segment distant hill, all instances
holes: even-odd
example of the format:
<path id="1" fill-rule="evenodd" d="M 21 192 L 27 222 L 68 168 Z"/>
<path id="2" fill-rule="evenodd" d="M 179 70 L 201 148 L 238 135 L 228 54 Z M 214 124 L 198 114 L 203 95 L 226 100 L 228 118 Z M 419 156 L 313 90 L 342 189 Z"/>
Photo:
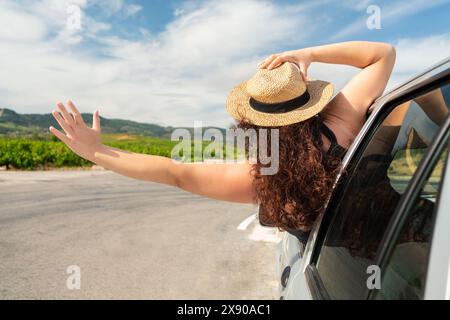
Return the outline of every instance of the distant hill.
<path id="1" fill-rule="evenodd" d="M 0 108 L 0 134 L 20 136 L 22 135 L 43 134 L 48 133 L 48 129 L 51 125 L 59 129 L 59 126 L 51 114 L 20 114 L 10 109 L 4 108 Z M 109 134 L 123 134 L 149 136 L 170 139 L 171 134 L 175 127 L 166 127 L 154 124 L 141 123 L 128 120 L 116 119 L 109 119 L 101 117 L 102 133 Z M 90 124 L 92 121 L 92 114 L 82 114 L 84 121 Z M 187 128 L 192 132 L 193 128 Z M 224 132 L 224 129 L 218 128 L 220 130 Z"/>

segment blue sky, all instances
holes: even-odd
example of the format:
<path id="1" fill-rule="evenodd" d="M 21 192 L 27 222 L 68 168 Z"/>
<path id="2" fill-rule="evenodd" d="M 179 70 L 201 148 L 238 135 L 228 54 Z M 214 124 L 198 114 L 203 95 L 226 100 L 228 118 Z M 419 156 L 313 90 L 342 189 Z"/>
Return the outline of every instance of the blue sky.
<path id="1" fill-rule="evenodd" d="M 73 99 L 83 112 L 91 112 L 98 108 L 103 116 L 163 124 L 192 126 L 194 121 L 201 121 L 206 125 L 227 126 L 233 122 L 224 109 L 227 92 L 236 84 L 251 76 L 258 62 L 268 54 L 285 50 L 348 40 L 366 40 L 390 42 L 397 47 L 398 59 L 389 87 L 398 84 L 425 68 L 450 55 L 450 0 L 371 1 L 363 0 L 332 1 L 328 0 L 301 1 L 283 0 L 278 1 L 236 0 L 223 1 L 105 0 L 0 0 L 0 107 L 8 107 L 24 113 L 49 113 L 57 100 Z M 310 69 L 310 76 L 331 81 L 340 89 L 358 70 L 350 67 L 315 64 Z M 381 9 L 381 30 L 370 30 L 366 27 L 367 9 L 373 3 Z M 74 5 L 81 11 L 81 29 L 69 28 L 67 22 L 71 15 L 67 9 Z"/>
<path id="2" fill-rule="evenodd" d="M 317 22 L 330 19 L 319 32 L 325 39 L 311 37 L 306 45 L 315 45 L 327 42 L 328 35 L 336 33 L 340 28 L 344 28 L 359 16 L 364 17 L 364 12 L 370 4 L 375 4 L 387 11 L 392 7 L 405 7 L 405 13 L 396 15 L 397 21 L 389 21 L 387 26 L 375 32 L 369 30 L 363 26 L 347 37 L 342 37 L 346 40 L 355 40 L 364 39 L 378 41 L 394 41 L 399 38 L 428 36 L 432 34 L 449 31 L 450 24 L 449 20 L 450 10 L 450 1 L 413 1 L 405 5 L 405 1 L 338 1 L 321 1 L 313 0 L 307 1 L 279 0 L 271 2 L 283 6 L 293 6 L 303 3 L 314 3 L 314 1 L 321 3 L 313 13 L 317 15 Z M 133 38 L 140 37 L 140 28 L 144 28 L 153 34 L 157 34 L 164 31 L 166 25 L 175 19 L 177 10 L 187 10 L 182 8 L 189 2 L 177 0 L 170 1 L 160 0 L 154 0 L 148 1 L 141 0 L 132 2 L 142 8 L 137 16 L 132 19 L 125 19 L 120 15 L 109 16 L 100 6 L 93 6 L 87 10 L 89 14 L 110 21 L 112 28 L 110 33 Z M 196 1 L 195 3 L 203 3 L 208 1 Z M 348 4 L 343 6 L 340 2 L 347 2 Z"/>

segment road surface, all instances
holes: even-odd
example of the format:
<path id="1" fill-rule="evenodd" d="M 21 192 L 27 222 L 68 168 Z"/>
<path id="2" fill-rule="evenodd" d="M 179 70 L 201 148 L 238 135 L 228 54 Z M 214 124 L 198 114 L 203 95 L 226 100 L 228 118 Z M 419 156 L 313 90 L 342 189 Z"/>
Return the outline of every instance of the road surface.
<path id="1" fill-rule="evenodd" d="M 0 172 L 0 299 L 253 299 L 276 299 L 275 250 L 277 236 L 272 229 L 261 236 L 260 228 L 251 218 L 246 220 L 255 210 L 255 206 L 224 203 L 192 195 L 176 189 L 156 184 L 131 180 L 106 171 L 52 171 L 48 172 Z M 76 272 L 70 266 L 80 269 Z"/>

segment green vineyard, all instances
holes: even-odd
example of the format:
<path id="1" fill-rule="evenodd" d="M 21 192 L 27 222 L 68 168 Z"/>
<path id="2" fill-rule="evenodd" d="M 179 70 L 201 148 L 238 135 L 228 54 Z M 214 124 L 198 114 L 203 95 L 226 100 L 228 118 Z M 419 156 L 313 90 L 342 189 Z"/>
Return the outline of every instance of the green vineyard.
<path id="1" fill-rule="evenodd" d="M 16 137 L 0 136 L 0 167 L 6 167 L 7 170 L 11 169 L 26 170 L 45 170 L 55 168 L 78 167 L 89 167 L 93 165 L 92 163 L 79 157 L 66 146 L 54 137 L 46 135 L 31 137 Z M 102 136 L 103 143 L 109 146 L 132 152 L 169 157 L 171 157 L 172 148 L 180 142 L 165 139 L 121 134 L 108 134 Z M 201 158 L 202 154 L 195 154 L 191 148 L 191 161 L 197 161 Z M 210 142 L 203 142 L 204 149 Z M 183 156 L 182 151 L 179 156 Z"/>

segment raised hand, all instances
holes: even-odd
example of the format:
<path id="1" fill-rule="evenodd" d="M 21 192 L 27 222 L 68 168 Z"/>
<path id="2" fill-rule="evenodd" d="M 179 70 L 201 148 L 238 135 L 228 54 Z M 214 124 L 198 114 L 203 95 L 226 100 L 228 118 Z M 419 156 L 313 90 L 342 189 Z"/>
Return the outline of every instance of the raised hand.
<path id="1" fill-rule="evenodd" d="M 265 68 L 270 70 L 278 67 L 283 63 L 288 61 L 296 64 L 299 68 L 302 75 L 304 79 L 307 79 L 307 72 L 312 60 L 310 53 L 305 49 L 299 49 L 301 50 L 288 51 L 278 54 L 274 54 L 270 56 L 260 63 L 258 67 L 263 69 Z"/>
<path id="2" fill-rule="evenodd" d="M 98 110 L 93 114 L 93 127 L 91 128 L 86 125 L 81 115 L 75 106 L 70 100 L 66 103 L 72 113 L 69 113 L 64 105 L 60 102 L 57 103 L 58 110 L 53 111 L 52 114 L 64 132 L 64 133 L 51 126 L 50 128 L 50 132 L 63 142 L 74 152 L 85 159 L 93 161 L 95 153 L 103 147 L 101 140 L 100 118 Z"/>

